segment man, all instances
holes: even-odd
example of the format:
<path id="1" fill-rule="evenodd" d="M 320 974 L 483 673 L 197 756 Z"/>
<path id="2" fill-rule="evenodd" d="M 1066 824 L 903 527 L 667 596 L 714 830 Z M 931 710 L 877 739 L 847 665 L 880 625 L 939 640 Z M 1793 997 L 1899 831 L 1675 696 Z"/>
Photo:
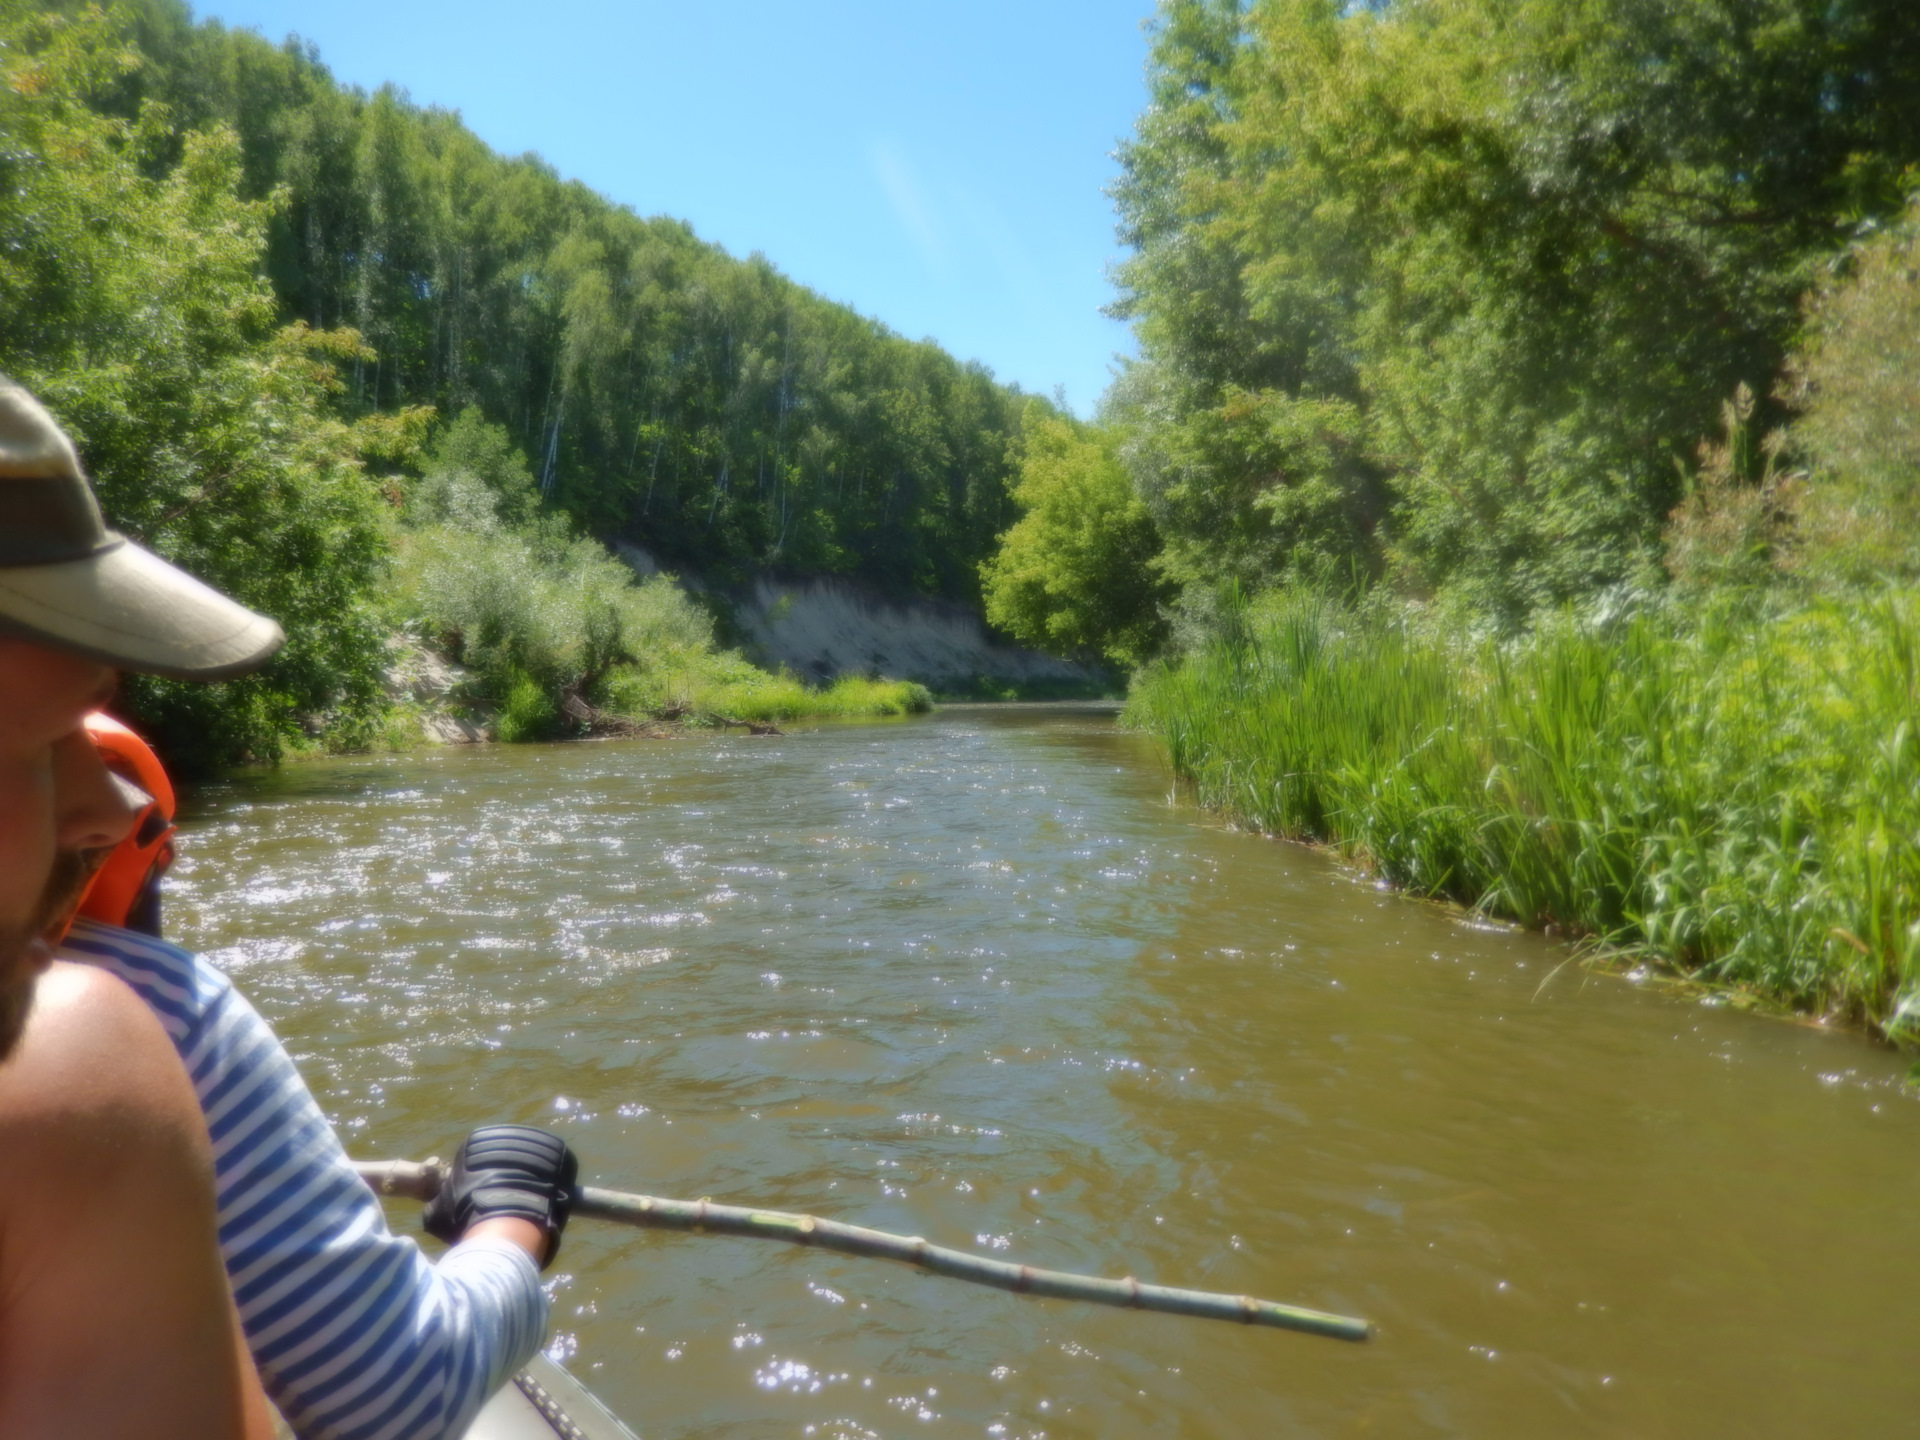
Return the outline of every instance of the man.
<path id="1" fill-rule="evenodd" d="M 54 964 L 42 933 L 86 879 L 87 858 L 114 845 L 126 831 L 133 809 L 79 726 L 112 686 L 108 667 L 0 635 L 0 1437 L 65 1437 L 266 1440 L 270 1425 L 240 1344 L 216 1245 L 213 1175 L 207 1136 L 191 1089 L 156 1019 L 121 982 L 89 968 Z"/>
<path id="2" fill-rule="evenodd" d="M 218 1185 L 220 1247 L 252 1356 L 270 1393 L 303 1437 L 395 1440 L 458 1435 L 484 1400 L 539 1344 L 547 1314 L 536 1266 L 551 1261 L 564 1226 L 573 1178 L 573 1157 L 555 1137 L 510 1126 L 478 1131 L 463 1148 L 447 1190 L 429 1213 L 429 1229 L 457 1245 L 440 1267 L 429 1266 L 412 1243 L 393 1237 L 277 1040 L 222 974 L 175 947 L 110 927 L 81 923 L 62 954 L 111 972 L 143 998 L 180 1055 L 211 1132 Z M 217 678 L 255 667 L 281 643 L 278 628 L 105 529 L 70 442 L 20 387 L 0 381 L 0 632 L 13 632 L 10 654 L 84 658 L 181 678 Z M 101 847 L 58 843 L 47 859 L 65 889 L 25 922 L 23 947 L 32 950 L 36 926 L 68 912 Z M 69 742 L 99 758 L 76 721 Z M 95 704 L 110 676 L 101 667 Z"/>

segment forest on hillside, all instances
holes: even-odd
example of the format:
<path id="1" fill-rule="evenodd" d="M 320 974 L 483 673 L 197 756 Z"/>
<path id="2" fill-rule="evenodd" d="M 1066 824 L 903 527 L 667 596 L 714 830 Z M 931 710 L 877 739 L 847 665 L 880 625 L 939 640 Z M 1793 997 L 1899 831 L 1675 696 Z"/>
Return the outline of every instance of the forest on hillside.
<path id="1" fill-rule="evenodd" d="M 140 61 L 92 97 L 101 111 L 134 120 L 145 106 L 161 106 L 174 138 L 149 163 L 175 163 L 185 136 L 227 126 L 239 140 L 240 198 L 279 196 L 268 222 L 264 268 L 283 316 L 319 331 L 350 326 L 374 353 L 353 365 L 344 401 L 358 412 L 431 405 L 449 415 L 475 405 L 530 457 L 541 492 L 601 539 L 635 539 L 667 561 L 729 576 L 762 566 L 856 574 L 889 588 L 974 600 L 977 566 L 1007 522 L 1008 440 L 1018 429 L 1022 397 L 929 343 L 909 341 L 787 279 L 762 255 L 738 261 L 674 218 L 644 218 L 559 175 L 537 156 L 497 156 L 450 111 L 416 106 L 392 86 L 369 95 L 334 82 L 314 48 L 193 20 L 184 0 L 136 0 L 120 6 Z"/>
<path id="2" fill-rule="evenodd" d="M 1024 417 L 1049 405 L 786 279 L 762 256 L 736 260 L 677 220 L 639 217 L 530 157 L 495 155 L 451 113 L 338 85 L 310 47 L 194 20 L 183 0 L 129 0 L 113 7 L 42 0 L 0 12 L 0 366 L 43 397 L 81 445 L 111 523 L 284 622 L 290 644 L 262 675 L 208 689 L 133 679 L 126 704 L 183 765 L 276 756 L 285 742 L 367 743 L 385 724 L 380 678 L 386 636 L 406 626 L 488 672 L 494 702 L 533 683 L 548 712 L 647 652 L 654 610 L 582 574 L 603 574 L 572 538 L 637 542 L 662 563 L 723 587 L 757 571 L 848 574 L 887 590 L 979 603 L 979 567 L 1014 514 L 1010 492 Z M 445 497 L 478 493 L 434 466 L 492 488 L 492 500 L 450 517 Z M 436 570 L 409 557 L 423 546 L 441 557 Z"/>

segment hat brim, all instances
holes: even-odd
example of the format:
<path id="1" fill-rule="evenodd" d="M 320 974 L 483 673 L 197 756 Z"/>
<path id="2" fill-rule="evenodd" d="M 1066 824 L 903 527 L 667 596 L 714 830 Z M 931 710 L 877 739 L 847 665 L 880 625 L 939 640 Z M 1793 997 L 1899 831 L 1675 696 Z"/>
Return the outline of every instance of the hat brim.
<path id="1" fill-rule="evenodd" d="M 261 666 L 285 641 L 280 625 L 215 591 L 141 546 L 121 539 L 106 550 L 83 559 L 43 565 L 0 567 L 0 627 L 53 648 L 79 653 L 123 669 L 180 679 L 217 680 L 246 673 Z"/>

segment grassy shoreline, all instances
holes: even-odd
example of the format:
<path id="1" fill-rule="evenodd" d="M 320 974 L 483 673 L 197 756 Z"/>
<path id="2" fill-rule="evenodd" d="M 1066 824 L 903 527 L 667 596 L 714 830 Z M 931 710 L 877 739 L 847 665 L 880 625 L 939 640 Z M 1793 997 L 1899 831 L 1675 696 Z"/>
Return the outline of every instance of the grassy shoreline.
<path id="1" fill-rule="evenodd" d="M 1158 737 L 1201 803 L 1270 834 L 1326 843 L 1402 888 L 1646 960 L 1687 981 L 1754 994 L 1798 1012 L 1861 1023 L 1901 1044 L 1920 1041 L 1920 596 L 1891 587 L 1874 595 L 1763 611 L 1752 601 L 1685 616 L 1659 609 L 1601 627 L 1562 620 L 1517 643 L 1427 633 L 1407 615 L 1363 614 L 1311 596 L 1275 595 L 1255 604 L 1210 645 L 1176 664 L 1151 667 L 1137 678 L 1125 716 Z"/>
<path id="2" fill-rule="evenodd" d="M 697 724 L 768 723 L 814 718 L 884 718 L 924 712 L 932 708 L 931 694 L 917 682 L 844 675 L 824 686 L 814 687 L 788 672 L 762 670 L 734 652 L 716 652 L 652 670 L 631 667 L 615 673 L 604 688 L 603 709 L 618 717 L 641 721 L 675 720 Z"/>

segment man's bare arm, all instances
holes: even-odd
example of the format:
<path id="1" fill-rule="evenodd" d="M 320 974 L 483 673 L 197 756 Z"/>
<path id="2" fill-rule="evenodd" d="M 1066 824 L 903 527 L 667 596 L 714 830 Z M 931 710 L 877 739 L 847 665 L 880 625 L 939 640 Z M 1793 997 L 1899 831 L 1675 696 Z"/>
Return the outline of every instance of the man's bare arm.
<path id="1" fill-rule="evenodd" d="M 119 1440 L 238 1440 L 258 1424 L 236 1344 L 231 1300 L 218 1252 L 210 1147 L 197 1103 L 172 1046 L 149 1010 L 117 979 L 86 966 L 56 965 L 39 983 L 32 1016 L 17 1052 L 0 1066 L 0 1435 L 12 1440 L 81 1436 Z"/>

